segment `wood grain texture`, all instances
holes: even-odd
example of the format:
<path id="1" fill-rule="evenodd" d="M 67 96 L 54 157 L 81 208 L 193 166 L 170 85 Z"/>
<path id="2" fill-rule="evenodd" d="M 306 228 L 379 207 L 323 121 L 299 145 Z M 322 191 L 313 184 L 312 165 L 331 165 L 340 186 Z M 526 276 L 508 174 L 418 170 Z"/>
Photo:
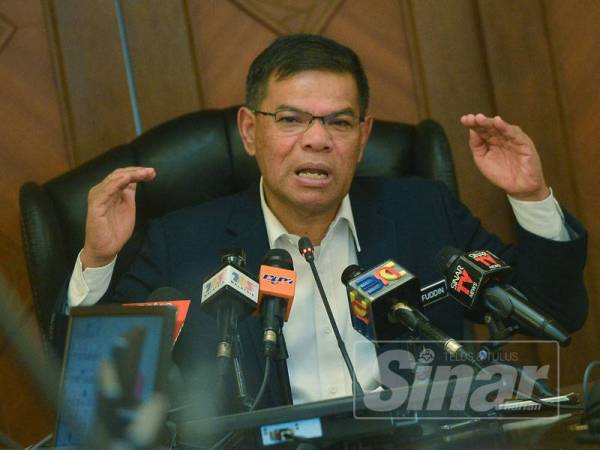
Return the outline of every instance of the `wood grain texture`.
<path id="1" fill-rule="evenodd" d="M 113 1 L 80 0 L 49 1 L 47 8 L 52 39 L 51 45 L 53 50 L 61 100 L 63 121 L 65 120 L 69 151 L 72 165 L 78 165 L 111 147 L 131 139 L 134 135 L 125 76 Z"/>
<path id="2" fill-rule="evenodd" d="M 375 118 L 412 123 L 419 121 L 418 106 L 418 99 L 413 88 L 416 82 L 413 71 L 402 8 L 398 1 L 386 0 L 371 3 L 358 0 L 346 0 L 341 6 L 324 31 L 325 35 L 339 41 L 355 50 L 361 59 L 369 80 L 371 93 L 370 114 Z"/>
<path id="3" fill-rule="evenodd" d="M 0 14 L 0 51 L 8 42 L 16 29 L 16 27 L 4 16 Z"/>
<path id="4" fill-rule="evenodd" d="M 381 0 L 374 4 L 353 0 L 346 0 L 339 7 L 323 29 L 323 34 L 353 48 L 361 58 L 369 78 L 371 90 L 371 114 L 382 119 L 415 122 L 419 119 L 416 95 L 413 88 L 416 82 L 411 66 L 409 46 L 403 25 L 404 19 L 400 5 L 396 0 Z M 277 36 L 270 28 L 263 25 L 232 2 L 210 2 L 189 0 L 191 23 L 196 24 L 193 32 L 198 64 L 206 108 L 224 107 L 242 103 L 244 99 L 244 86 L 246 73 L 251 61 Z"/>
<path id="5" fill-rule="evenodd" d="M 64 145 L 60 112 L 53 74 L 44 19 L 40 2 L 36 0 L 0 2 L 0 15 L 15 28 L 0 50 L 0 271 L 18 291 L 28 312 L 26 324 L 36 326 L 20 237 L 18 191 L 21 184 L 28 180 L 44 181 L 66 170 L 69 166 Z M 0 339 L 0 429 L 17 441 L 26 444 L 31 444 L 50 432 L 53 420 L 49 409 L 43 405 L 40 397 L 2 335 Z"/>
<path id="6" fill-rule="evenodd" d="M 246 74 L 251 61 L 277 36 L 274 32 L 260 23 L 237 5 L 228 1 L 216 1 L 188 0 L 188 7 L 196 57 L 204 101 L 203 109 L 220 108 L 244 103 L 245 81 Z"/>
<path id="7" fill-rule="evenodd" d="M 535 143 L 544 164 L 544 171 L 547 183 L 554 188 L 557 196 L 565 207 L 576 213 L 574 194 L 570 165 L 563 163 L 570 157 L 561 125 L 561 117 L 548 40 L 545 31 L 545 22 L 540 3 L 536 1 L 522 2 L 515 0 L 508 0 L 502 3 L 486 0 L 481 0 L 479 4 L 482 34 L 492 81 L 492 90 L 498 113 L 510 122 L 515 123 L 525 130 Z M 520 12 L 511 16 L 510 27 L 504 20 L 497 20 L 508 9 Z"/>
<path id="8" fill-rule="evenodd" d="M 48 11 L 56 65 L 72 164 L 76 166 L 107 149 L 134 138 L 132 106 L 127 83 L 114 3 L 110 1 L 98 2 L 91 0 L 51 1 Z M 186 7 L 182 1 L 165 2 L 158 0 L 138 1 L 122 0 L 122 6 L 134 79 L 137 90 L 137 100 L 144 130 L 179 115 L 198 109 L 201 105 L 201 95 L 193 52 Z"/>
<path id="9" fill-rule="evenodd" d="M 167 120 L 188 112 L 199 110 L 201 103 L 201 94 L 192 46 L 190 24 L 184 3 L 180 1 L 146 0 L 142 2 L 128 0 L 122 1 L 124 18 L 126 23 L 129 47 L 138 94 L 138 101 L 144 129 L 148 129 Z"/>
<path id="10" fill-rule="evenodd" d="M 270 29 L 277 34 L 308 33 L 318 34 L 322 32 L 324 27 L 329 21 L 343 0 L 329 0 L 325 2 L 320 0 L 279 0 L 274 2 L 270 0 L 230 0 L 266 27 Z"/>
<path id="11" fill-rule="evenodd" d="M 560 162 L 570 168 L 574 187 L 575 203 L 580 217 L 589 231 L 589 254 L 585 277 L 590 299 L 590 311 L 587 323 L 574 337 L 570 348 L 563 352 L 562 365 L 567 378 L 580 382 L 585 367 L 590 360 L 600 358 L 600 334 L 597 327 L 600 322 L 600 263 L 600 195 L 600 150 L 598 146 L 600 139 L 600 51 L 600 2 L 579 0 L 574 8 L 570 2 L 550 1 L 543 2 L 547 33 L 550 45 L 558 95 L 561 111 L 561 127 L 565 136 L 568 152 Z"/>
<path id="12" fill-rule="evenodd" d="M 442 124 L 447 133 L 452 147 L 461 198 L 470 208 L 475 215 L 481 218 L 487 229 L 510 241 L 514 239 L 513 219 L 504 193 L 489 183 L 474 165 L 468 145 L 468 134 L 459 121 L 461 115 L 468 113 L 494 114 L 496 110 L 492 93 L 492 85 L 486 66 L 486 54 L 481 42 L 478 11 L 471 1 L 453 1 L 447 8 L 441 8 L 436 0 L 418 0 L 409 2 L 413 17 L 416 46 L 421 63 L 427 109 L 432 117 Z"/>

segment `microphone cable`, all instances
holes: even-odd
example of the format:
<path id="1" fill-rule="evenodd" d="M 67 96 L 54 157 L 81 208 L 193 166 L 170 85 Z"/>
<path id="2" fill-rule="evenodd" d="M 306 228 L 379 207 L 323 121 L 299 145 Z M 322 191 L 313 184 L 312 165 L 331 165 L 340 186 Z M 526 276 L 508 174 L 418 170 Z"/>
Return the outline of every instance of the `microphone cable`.
<path id="1" fill-rule="evenodd" d="M 258 392 L 256 397 L 252 405 L 249 410 L 249 412 L 254 411 L 259 404 L 266 391 L 266 388 L 270 372 L 271 364 L 271 357 L 265 357 L 265 368 L 261 385 Z M 224 448 L 228 442 L 237 434 L 241 432 L 238 431 L 230 431 L 222 438 L 211 447 L 210 446 L 210 450 L 218 450 Z"/>

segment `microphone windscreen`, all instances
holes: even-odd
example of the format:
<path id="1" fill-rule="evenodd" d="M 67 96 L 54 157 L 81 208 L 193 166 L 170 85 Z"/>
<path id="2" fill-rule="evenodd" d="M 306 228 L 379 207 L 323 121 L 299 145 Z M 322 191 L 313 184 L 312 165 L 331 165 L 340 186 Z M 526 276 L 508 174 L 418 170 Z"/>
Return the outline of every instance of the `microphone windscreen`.
<path id="1" fill-rule="evenodd" d="M 263 262 L 264 265 L 290 270 L 294 270 L 292 257 L 288 251 L 284 249 L 270 249 L 265 255 Z"/>
<path id="2" fill-rule="evenodd" d="M 446 271 L 452 264 L 463 252 L 456 248 L 448 246 L 446 246 L 435 256 L 434 261 L 434 267 L 439 274 L 444 274 Z"/>
<path id="3" fill-rule="evenodd" d="M 350 280 L 351 280 L 362 273 L 362 272 L 361 268 L 357 265 L 356 264 L 352 264 L 347 267 L 344 270 L 341 276 L 341 280 L 344 285 L 347 285 Z"/>
<path id="4" fill-rule="evenodd" d="M 299 239 L 298 243 L 298 247 L 300 252 L 303 253 L 307 250 L 313 251 L 313 245 L 310 239 L 309 238 L 304 236 Z"/>

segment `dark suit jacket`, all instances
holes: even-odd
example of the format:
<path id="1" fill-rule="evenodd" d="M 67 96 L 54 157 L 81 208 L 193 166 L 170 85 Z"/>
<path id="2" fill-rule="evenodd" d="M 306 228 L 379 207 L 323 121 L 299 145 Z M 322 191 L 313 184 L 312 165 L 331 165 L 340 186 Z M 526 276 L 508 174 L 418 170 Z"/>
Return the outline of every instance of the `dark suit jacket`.
<path id="1" fill-rule="evenodd" d="M 361 251 L 358 255 L 359 264 L 364 268 L 372 267 L 390 257 L 419 277 L 422 286 L 441 279 L 434 266 L 435 255 L 446 245 L 466 250 L 485 249 L 493 252 L 515 267 L 513 283 L 534 302 L 558 319 L 570 331 L 581 328 L 587 313 L 587 299 L 582 277 L 586 253 L 586 233 L 578 222 L 566 213 L 567 223 L 575 238 L 570 242 L 557 242 L 538 237 L 519 227 L 518 245 L 508 246 L 482 228 L 479 221 L 440 183 L 414 178 L 390 179 L 378 178 L 356 178 L 349 192 Z M 192 302 L 184 329 L 174 350 L 174 357 L 193 392 L 208 397 L 214 382 L 214 359 L 216 343 L 216 329 L 214 321 L 200 310 L 202 282 L 217 269 L 222 249 L 232 247 L 243 248 L 247 255 L 247 270 L 255 275 L 269 246 L 260 203 L 258 184 L 251 189 L 242 193 L 169 214 L 151 225 L 139 256 L 117 286 L 112 298 L 121 301 L 143 300 L 156 288 L 170 286 L 182 291 Z M 243 362 L 250 392 L 257 392 L 264 364 L 262 357 L 261 332 L 258 321 L 252 317 L 239 324 L 243 352 Z M 455 338 L 462 338 L 465 309 L 457 301 L 448 300 L 437 303 L 424 311 L 433 323 Z M 281 404 L 278 380 L 273 378 L 263 406 Z"/>

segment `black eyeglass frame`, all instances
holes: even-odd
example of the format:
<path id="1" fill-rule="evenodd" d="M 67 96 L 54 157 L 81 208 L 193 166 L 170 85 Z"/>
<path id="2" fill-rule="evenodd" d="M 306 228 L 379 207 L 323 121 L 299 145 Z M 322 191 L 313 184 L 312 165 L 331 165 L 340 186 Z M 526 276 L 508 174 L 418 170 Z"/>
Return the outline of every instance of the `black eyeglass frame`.
<path id="1" fill-rule="evenodd" d="M 282 110 L 274 112 L 261 111 L 257 109 L 249 108 L 253 113 L 263 115 L 270 116 L 276 119 L 277 114 L 281 112 L 295 112 L 310 115 L 311 119 L 307 122 L 307 126 L 306 130 L 310 127 L 315 119 L 320 120 L 323 126 L 327 127 L 326 120 L 332 117 L 336 117 L 338 115 L 343 114 L 344 111 L 335 112 L 324 116 L 316 116 L 304 111 L 292 109 L 287 110 Z M 359 116 L 357 125 L 365 121 L 365 116 Z"/>

